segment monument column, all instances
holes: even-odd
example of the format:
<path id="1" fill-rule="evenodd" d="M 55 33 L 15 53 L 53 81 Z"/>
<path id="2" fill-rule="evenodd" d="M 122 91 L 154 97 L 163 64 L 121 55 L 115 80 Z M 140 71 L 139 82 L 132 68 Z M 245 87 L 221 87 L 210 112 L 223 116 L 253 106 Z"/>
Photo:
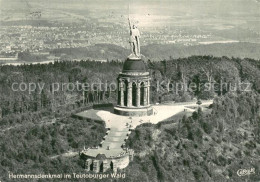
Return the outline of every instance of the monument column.
<path id="1" fill-rule="evenodd" d="M 148 101 L 147 96 L 147 83 L 145 83 L 144 88 L 144 98 L 143 96 L 144 101 L 143 102 L 145 107 L 147 104 L 147 99 Z"/>
<path id="2" fill-rule="evenodd" d="M 150 81 L 148 79 L 147 92 L 147 105 L 150 105 Z"/>
<path id="3" fill-rule="evenodd" d="M 87 159 L 85 162 L 85 169 L 88 171 L 90 171 L 90 167 L 92 163 L 92 160 L 91 159 Z"/>
<path id="4" fill-rule="evenodd" d="M 93 163 L 93 171 L 97 173 L 99 172 L 99 160 L 94 160 Z"/>
<path id="5" fill-rule="evenodd" d="M 127 107 L 131 107 L 132 105 L 132 82 L 130 81 L 128 82 L 127 95 Z"/>
<path id="6" fill-rule="evenodd" d="M 120 80 L 120 106 L 124 106 L 124 86 L 122 82 L 122 80 Z"/>
<path id="7" fill-rule="evenodd" d="M 118 93 L 117 105 L 120 105 L 120 81 L 121 80 L 117 79 L 117 95 Z"/>
<path id="8" fill-rule="evenodd" d="M 140 84 L 138 81 L 137 85 L 136 90 L 137 88 L 136 93 L 136 106 L 139 107 L 140 107 Z"/>
<path id="9" fill-rule="evenodd" d="M 106 172 L 110 167 L 109 162 L 108 164 L 108 160 L 104 160 L 103 163 L 103 172 Z"/>

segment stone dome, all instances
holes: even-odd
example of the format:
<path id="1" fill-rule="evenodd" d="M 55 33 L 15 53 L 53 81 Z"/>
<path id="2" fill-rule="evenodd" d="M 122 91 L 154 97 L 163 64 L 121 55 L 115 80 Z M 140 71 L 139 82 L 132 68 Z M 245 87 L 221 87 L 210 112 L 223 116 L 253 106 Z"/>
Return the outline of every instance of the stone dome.
<path id="1" fill-rule="evenodd" d="M 123 71 L 122 71 L 123 73 L 134 72 L 147 72 L 146 66 L 143 60 L 141 59 L 132 59 L 128 58 L 124 63 L 123 67 Z"/>

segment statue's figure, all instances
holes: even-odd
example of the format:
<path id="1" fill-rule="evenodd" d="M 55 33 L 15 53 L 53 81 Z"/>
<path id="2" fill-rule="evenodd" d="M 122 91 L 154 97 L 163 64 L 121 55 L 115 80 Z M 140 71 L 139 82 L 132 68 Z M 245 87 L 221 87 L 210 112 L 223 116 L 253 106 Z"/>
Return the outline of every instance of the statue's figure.
<path id="1" fill-rule="evenodd" d="M 139 37 L 140 39 L 140 33 L 138 29 L 135 25 L 131 25 L 130 19 L 128 18 L 130 30 L 130 38 L 129 42 L 131 46 L 131 48 L 132 54 L 133 54 L 138 57 L 140 57 L 140 42 Z"/>

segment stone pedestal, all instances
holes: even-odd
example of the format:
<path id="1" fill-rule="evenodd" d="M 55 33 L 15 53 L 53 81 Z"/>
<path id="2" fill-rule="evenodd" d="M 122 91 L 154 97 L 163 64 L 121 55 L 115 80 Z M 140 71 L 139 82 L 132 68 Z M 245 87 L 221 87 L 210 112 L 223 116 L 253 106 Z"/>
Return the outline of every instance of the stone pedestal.
<path id="1" fill-rule="evenodd" d="M 119 98 L 118 104 L 114 109 L 115 113 L 120 115 L 131 116 L 144 116 L 153 114 L 152 108 L 149 101 L 150 93 L 149 95 L 150 89 L 150 77 L 149 73 L 146 69 L 144 62 L 139 57 L 134 59 L 127 59 L 124 64 L 122 73 L 119 74 L 118 81 L 119 88 L 118 95 L 119 93 L 118 100 Z M 124 88 L 128 89 L 125 93 Z M 141 93 L 141 89 L 143 89 L 142 91 Z"/>

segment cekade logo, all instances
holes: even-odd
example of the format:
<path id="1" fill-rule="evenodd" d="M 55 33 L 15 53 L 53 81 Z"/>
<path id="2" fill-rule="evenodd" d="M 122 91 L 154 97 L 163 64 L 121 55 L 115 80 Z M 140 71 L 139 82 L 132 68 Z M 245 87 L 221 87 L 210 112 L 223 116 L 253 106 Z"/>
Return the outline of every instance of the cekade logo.
<path id="1" fill-rule="evenodd" d="M 237 175 L 240 176 L 244 176 L 248 175 L 255 174 L 255 168 L 250 168 L 252 169 L 240 169 L 237 171 Z"/>

